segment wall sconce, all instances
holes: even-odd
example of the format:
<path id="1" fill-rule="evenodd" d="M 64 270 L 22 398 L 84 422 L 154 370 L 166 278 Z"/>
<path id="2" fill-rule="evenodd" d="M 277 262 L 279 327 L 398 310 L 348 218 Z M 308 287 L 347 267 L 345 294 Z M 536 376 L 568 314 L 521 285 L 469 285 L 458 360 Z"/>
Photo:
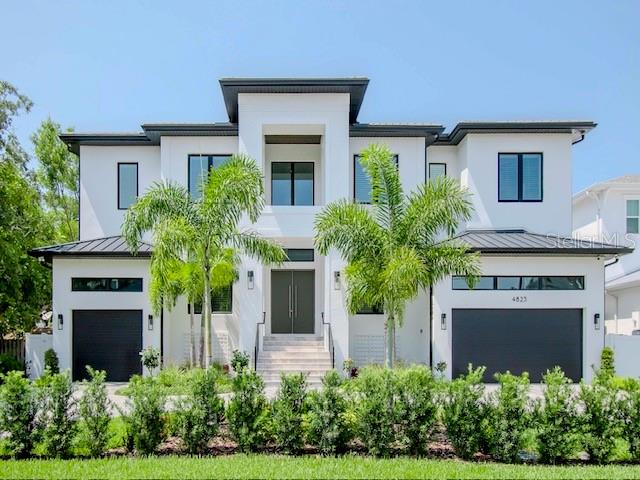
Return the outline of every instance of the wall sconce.
<path id="1" fill-rule="evenodd" d="M 63 321 L 63 316 L 62 314 L 58 314 L 57 318 L 58 320 L 58 330 L 62 330 L 63 329 L 63 325 L 64 319 Z"/>
<path id="2" fill-rule="evenodd" d="M 250 270 L 247 273 L 247 285 L 250 290 L 254 289 L 254 271 Z"/>
<path id="3" fill-rule="evenodd" d="M 595 314 L 594 315 L 594 326 L 595 330 L 600 330 L 600 315 L 601 314 L 597 313 Z"/>
<path id="4" fill-rule="evenodd" d="M 153 330 L 153 326 L 154 319 L 152 314 L 149 314 L 148 317 L 148 330 Z"/>
<path id="5" fill-rule="evenodd" d="M 441 316 L 441 330 L 447 330 L 447 319 L 446 321 L 447 316 L 446 313 L 442 313 Z"/>
<path id="6" fill-rule="evenodd" d="M 341 277 L 340 271 L 334 271 L 334 289 L 336 290 L 340 290 L 340 275 Z"/>

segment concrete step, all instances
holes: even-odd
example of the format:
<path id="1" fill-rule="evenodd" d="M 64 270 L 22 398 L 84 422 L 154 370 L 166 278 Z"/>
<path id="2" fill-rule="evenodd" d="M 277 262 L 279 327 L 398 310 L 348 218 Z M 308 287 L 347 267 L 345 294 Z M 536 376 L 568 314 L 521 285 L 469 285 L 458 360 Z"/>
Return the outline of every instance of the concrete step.
<path id="1" fill-rule="evenodd" d="M 299 366 L 304 368 L 318 366 L 316 367 L 331 368 L 331 360 L 327 357 L 311 359 L 297 359 L 293 358 L 289 359 L 279 359 L 275 360 L 259 357 L 257 364 L 258 369 L 271 366 Z"/>
<path id="2" fill-rule="evenodd" d="M 323 339 L 297 339 L 299 340 L 291 339 L 271 339 L 266 336 L 263 340 L 263 345 L 276 346 L 296 345 L 303 346 L 323 346 L 324 342 Z"/>
<path id="3" fill-rule="evenodd" d="M 290 365 L 277 365 L 259 366 L 257 370 L 259 374 L 278 373 L 282 372 L 291 373 L 298 373 L 298 372 L 323 374 L 330 369 L 330 365 L 328 366 L 321 365 L 313 366 L 314 365 L 304 366 L 292 364 Z"/>
<path id="4" fill-rule="evenodd" d="M 268 361 L 287 360 L 291 359 L 296 360 L 311 360 L 329 358 L 329 352 L 325 351 L 311 351 L 313 352 L 304 351 L 300 352 L 296 351 L 292 352 L 277 350 L 271 350 L 267 351 L 263 350 L 258 353 L 259 359 L 264 359 Z"/>
<path id="5" fill-rule="evenodd" d="M 319 345 L 320 346 L 290 345 L 284 345 L 280 346 L 274 345 L 264 345 L 261 351 L 270 352 L 326 352 L 323 346 Z"/>

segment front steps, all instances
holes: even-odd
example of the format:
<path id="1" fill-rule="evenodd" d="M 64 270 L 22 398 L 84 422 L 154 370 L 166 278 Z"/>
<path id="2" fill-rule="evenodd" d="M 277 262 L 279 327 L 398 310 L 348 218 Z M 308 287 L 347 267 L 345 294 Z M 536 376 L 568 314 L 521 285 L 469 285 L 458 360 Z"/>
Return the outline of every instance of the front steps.
<path id="1" fill-rule="evenodd" d="M 257 372 L 262 376 L 266 388 L 273 389 L 279 386 L 281 372 L 290 373 L 297 373 L 302 372 L 307 374 L 307 383 L 310 388 L 317 388 L 321 385 L 321 381 L 327 371 L 331 370 L 331 355 L 324 347 L 324 340 L 320 337 L 316 337 L 289 335 L 281 336 L 264 336 L 263 341 L 263 348 L 258 352 Z"/>

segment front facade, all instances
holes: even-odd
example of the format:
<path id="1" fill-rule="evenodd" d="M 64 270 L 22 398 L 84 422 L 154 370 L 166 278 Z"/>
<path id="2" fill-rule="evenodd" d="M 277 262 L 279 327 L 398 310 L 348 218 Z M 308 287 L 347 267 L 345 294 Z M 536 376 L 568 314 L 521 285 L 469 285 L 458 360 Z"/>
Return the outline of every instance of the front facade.
<path id="1" fill-rule="evenodd" d="M 369 80 L 357 79 L 222 79 L 221 86 L 230 122 L 210 124 L 145 124 L 137 134 L 62 134 L 62 138 L 80 157 L 80 242 L 33 251 L 53 265 L 54 349 L 58 352 L 61 367 L 73 368 L 75 378 L 80 378 L 86 362 L 111 371 L 110 378 L 117 381 L 139 370 L 138 350 L 151 345 L 161 349 L 165 364 L 184 364 L 188 358 L 188 314 L 185 299 L 158 314 L 151 311 L 148 296 L 151 237 L 145 238 L 142 255 L 131 257 L 119 236 L 126 208 L 156 181 L 169 180 L 188 186 L 196 196 L 200 175 L 237 152 L 253 157 L 264 172 L 266 208 L 256 224 L 243 226 L 275 240 L 288 250 L 289 261 L 275 270 L 247 258 L 242 263 L 238 281 L 213 300 L 214 357 L 225 363 L 234 348 L 258 355 L 258 366 L 267 377 L 285 364 L 287 347 L 301 364 L 294 367 L 318 376 L 349 358 L 357 365 L 383 362 L 385 316 L 371 308 L 352 316 L 346 310 L 341 272 L 346 264 L 335 252 L 323 257 L 313 250 L 313 219 L 327 203 L 344 198 L 367 203 L 370 187 L 357 159 L 360 151 L 373 142 L 387 144 L 396 156 L 400 176 L 406 194 L 437 175 L 452 176 L 469 189 L 474 208 L 473 218 L 461 226 L 457 240 L 481 253 L 483 278 L 473 291 L 461 279 L 449 277 L 408 304 L 404 324 L 396 333 L 397 356 L 406 362 L 436 365 L 443 362 L 447 376 L 456 376 L 470 363 L 487 365 L 487 381 L 495 371 L 529 371 L 533 382 L 547 369 L 560 364 L 574 380 L 591 377 L 591 366 L 597 363 L 605 337 L 599 321 L 604 313 L 604 262 L 630 250 L 596 242 L 572 241 L 571 147 L 596 125 L 591 122 L 506 122 L 460 123 L 448 134 L 441 125 L 366 124 L 356 121 Z"/>
<path id="2" fill-rule="evenodd" d="M 573 225 L 575 236 L 581 238 L 608 242 L 635 248 L 640 238 L 640 175 L 628 175 L 597 183 L 576 194 L 573 199 L 573 208 L 574 212 Z M 608 333 L 631 335 L 635 331 L 640 332 L 640 252 L 636 251 L 630 255 L 626 255 L 608 262 L 605 269 L 605 316 Z"/>

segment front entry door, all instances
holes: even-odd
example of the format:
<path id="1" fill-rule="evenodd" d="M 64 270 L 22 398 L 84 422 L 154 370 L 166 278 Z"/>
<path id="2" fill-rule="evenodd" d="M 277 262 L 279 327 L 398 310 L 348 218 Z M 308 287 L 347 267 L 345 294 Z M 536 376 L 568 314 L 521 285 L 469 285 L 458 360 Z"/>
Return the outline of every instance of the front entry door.
<path id="1" fill-rule="evenodd" d="M 271 275 L 271 334 L 314 334 L 314 275 L 315 271 L 306 271 L 300 270 L 286 271 L 272 270 Z"/>

